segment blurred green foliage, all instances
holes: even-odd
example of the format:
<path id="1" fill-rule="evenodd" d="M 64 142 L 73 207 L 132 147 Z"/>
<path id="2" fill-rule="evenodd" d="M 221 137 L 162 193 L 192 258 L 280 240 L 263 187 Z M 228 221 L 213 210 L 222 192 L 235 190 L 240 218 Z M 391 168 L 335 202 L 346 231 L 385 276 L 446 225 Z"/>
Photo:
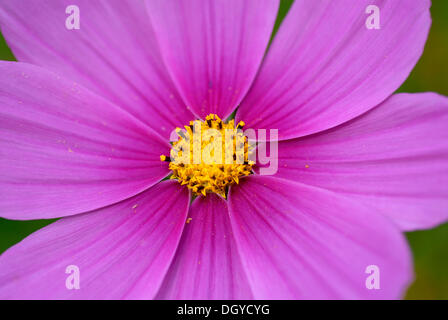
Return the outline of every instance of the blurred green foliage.
<path id="1" fill-rule="evenodd" d="M 448 223 L 433 229 L 408 233 L 406 233 L 414 256 L 415 272 L 415 281 L 408 290 L 406 299 L 448 299 Z M 417 92 L 434 91 L 448 96 L 448 0 L 434 0 L 431 10 L 433 22 L 430 34 L 422 57 L 408 79 L 398 91 L 403 92 Z M 21 240 L 31 233 L 45 226 L 55 220 L 19 221 L 0 219 L 0 253 Z M 276 32 L 282 20 L 286 15 L 293 1 L 289 0 L 281 0 L 278 18 L 275 27 Z M 15 60 L 0 32 L 0 60 Z"/>

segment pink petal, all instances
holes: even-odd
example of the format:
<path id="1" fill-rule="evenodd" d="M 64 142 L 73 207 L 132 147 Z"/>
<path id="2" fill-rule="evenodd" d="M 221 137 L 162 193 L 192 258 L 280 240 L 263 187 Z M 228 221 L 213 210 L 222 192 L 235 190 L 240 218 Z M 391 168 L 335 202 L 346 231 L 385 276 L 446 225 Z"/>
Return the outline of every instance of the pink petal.
<path id="1" fill-rule="evenodd" d="M 103 0 L 75 0 L 49 1 L 3 0 L 0 3 L 0 25 L 2 32 L 16 57 L 19 61 L 27 62 L 48 68 L 78 82 L 113 102 L 140 119 L 165 137 L 177 126 L 183 125 L 194 118 L 193 114 L 187 110 L 164 67 L 143 1 Z M 80 30 L 67 30 L 65 21 L 71 15 L 66 13 L 66 8 L 71 5 L 77 5 L 80 12 Z"/>
<path id="2" fill-rule="evenodd" d="M 407 77 L 422 53 L 431 22 L 429 9 L 430 0 L 415 1 L 401 0 L 388 1 L 376 0 L 360 0 L 320 1 L 296 0 L 276 36 L 258 75 L 250 91 L 238 110 L 237 119 L 243 119 L 250 128 L 279 129 L 279 135 L 281 139 L 293 138 L 317 132 L 338 125 L 363 113 L 380 103 L 396 90 Z M 365 23 L 369 15 L 365 13 L 368 5 L 376 5 L 380 10 L 380 29 L 367 29 Z"/>
<path id="3" fill-rule="evenodd" d="M 231 188 L 229 198 L 230 218 L 238 249 L 255 298 L 261 299 L 398 299 L 411 279 L 411 261 L 408 247 L 401 233 L 383 217 L 374 213 L 344 197 L 328 191 L 277 178 L 262 176 L 253 176 L 242 180 L 240 185 Z M 366 268 L 371 265 L 379 267 L 380 289 L 367 289 L 366 280 L 369 276 L 366 272 Z"/>
<path id="4" fill-rule="evenodd" d="M 194 0 L 186 2 L 180 1 L 151 0 L 147 2 L 148 11 L 166 64 L 184 100 L 192 109 L 197 114 L 203 117 L 210 113 L 215 113 L 222 117 L 226 117 L 234 110 L 246 93 L 254 78 L 266 49 L 272 30 L 277 12 L 278 1 L 264 0 L 224 0 L 208 1 Z"/>
<path id="5" fill-rule="evenodd" d="M 0 139 L 0 216 L 13 219 L 34 219 L 60 217 L 93 210 L 122 200 L 134 195 L 151 186 L 168 174 L 167 165 L 160 162 L 159 155 L 169 151 L 169 144 L 163 141 L 143 124 L 119 108 L 81 86 L 35 66 L 14 62 L 0 62 L 0 127 L 2 132 Z"/>
<path id="6" fill-rule="evenodd" d="M 171 262 L 183 230 L 188 209 L 189 197 L 187 189 L 180 186 L 177 182 L 163 182 L 139 195 L 113 206 L 90 213 L 62 219 L 38 231 L 8 250 L 0 256 L 0 298 L 7 299 L 149 299 L 154 297 Z M 71 275 L 66 273 L 66 267 L 74 265 L 79 268 L 80 289 L 67 290 L 66 279 Z"/>
<path id="7" fill-rule="evenodd" d="M 226 201 L 218 196 L 210 194 L 205 197 L 198 197 L 191 206 L 188 223 L 185 228 L 178 250 L 157 298 L 162 299 L 251 299 L 252 295 L 237 252 L 229 220 Z"/>
<path id="8" fill-rule="evenodd" d="M 279 146 L 279 169 L 276 176 L 332 190 L 349 196 L 371 206 L 372 212 L 384 214 L 394 220 L 402 229 L 407 230 L 432 227 L 448 220 L 448 98 L 431 93 L 423 94 L 402 94 L 394 95 L 376 108 L 358 118 L 338 127 L 322 133 L 294 140 L 281 142 Z"/>

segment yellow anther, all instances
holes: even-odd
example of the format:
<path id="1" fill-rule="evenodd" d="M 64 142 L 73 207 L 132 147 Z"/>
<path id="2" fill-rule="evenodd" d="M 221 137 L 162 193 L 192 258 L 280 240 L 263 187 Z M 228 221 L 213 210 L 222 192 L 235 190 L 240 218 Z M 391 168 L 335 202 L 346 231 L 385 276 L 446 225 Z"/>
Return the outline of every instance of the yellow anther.
<path id="1" fill-rule="evenodd" d="M 245 126 L 245 122 L 244 121 L 240 121 L 237 126 L 237 129 L 239 129 Z"/>
<path id="2" fill-rule="evenodd" d="M 209 193 L 216 193 L 225 198 L 229 185 L 238 184 L 240 178 L 251 174 L 254 161 L 248 160 L 251 150 L 247 139 L 239 129 L 246 124 L 241 120 L 235 128 L 234 119 L 225 124 L 216 114 L 208 114 L 204 121 L 198 120 L 190 121 L 184 130 L 176 128 L 179 139 L 173 142 L 170 157 L 160 156 L 160 160 L 170 162 L 169 167 L 172 172 L 171 179 L 177 179 L 181 185 L 185 185 L 196 195 L 201 195 L 205 196 Z"/>

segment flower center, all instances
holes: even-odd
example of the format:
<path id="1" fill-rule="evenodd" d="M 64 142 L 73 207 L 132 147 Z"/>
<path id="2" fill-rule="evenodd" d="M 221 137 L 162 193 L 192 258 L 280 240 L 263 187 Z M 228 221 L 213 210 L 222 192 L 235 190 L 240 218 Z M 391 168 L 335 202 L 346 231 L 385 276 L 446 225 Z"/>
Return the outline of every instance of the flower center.
<path id="1" fill-rule="evenodd" d="M 172 172 L 171 179 L 177 179 L 182 185 L 186 185 L 195 195 L 211 193 L 217 193 L 225 198 L 230 185 L 239 183 L 239 178 L 251 174 L 254 161 L 249 160 L 252 149 L 241 129 L 245 124 L 241 120 L 235 128 L 234 120 L 225 123 L 216 114 L 209 114 L 204 121 L 198 120 L 190 121 L 189 126 L 185 126 L 185 130 L 176 127 L 178 140 L 173 142 L 169 157 L 164 155 L 160 156 L 161 161 L 169 162 L 169 168 Z"/>

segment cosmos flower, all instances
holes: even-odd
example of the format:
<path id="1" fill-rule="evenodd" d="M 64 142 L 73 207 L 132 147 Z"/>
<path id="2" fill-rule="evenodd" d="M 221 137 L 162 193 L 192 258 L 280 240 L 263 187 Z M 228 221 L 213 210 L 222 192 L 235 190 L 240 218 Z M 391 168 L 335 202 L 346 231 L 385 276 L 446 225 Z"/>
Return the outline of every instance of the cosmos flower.
<path id="1" fill-rule="evenodd" d="M 0 4 L 0 28 L 19 62 L 0 62 L 0 213 L 3 218 L 19 220 L 61 218 L 4 252 L 0 258 L 0 297 L 11 299 L 285 299 L 335 298 L 340 299 L 401 298 L 412 279 L 412 259 L 402 231 L 432 227 L 448 219 L 448 98 L 432 93 L 394 94 L 421 56 L 430 26 L 430 1 L 382 0 L 296 0 L 269 47 L 279 1 L 263 0 L 168 0 L 69 0 L 51 1 L 4 0 Z M 213 128 L 245 123 L 245 128 L 278 130 L 278 172 L 270 176 L 258 174 L 261 166 L 248 163 L 215 177 L 216 166 L 187 175 L 181 168 L 167 180 L 172 164 L 164 161 L 171 152 L 170 133 L 198 118 L 202 127 L 210 120 Z M 381 9 L 381 29 L 366 29 L 366 6 L 375 5 Z M 75 4 L 80 8 L 80 29 L 66 29 L 66 7 Z M 380 289 L 368 289 L 366 268 L 373 265 L 380 271 Z M 75 266 L 79 271 L 79 288 L 68 288 L 66 271 Z M 238 106 L 234 124 L 216 119 L 226 119 Z"/>

